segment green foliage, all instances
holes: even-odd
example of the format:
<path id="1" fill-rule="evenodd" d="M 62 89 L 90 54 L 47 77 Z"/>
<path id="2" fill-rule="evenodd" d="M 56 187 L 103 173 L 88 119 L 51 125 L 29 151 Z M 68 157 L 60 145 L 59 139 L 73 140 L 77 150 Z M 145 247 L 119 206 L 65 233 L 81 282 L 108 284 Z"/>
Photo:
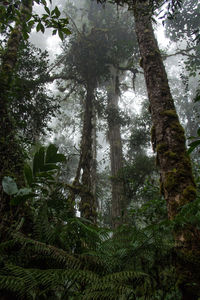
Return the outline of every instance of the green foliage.
<path id="1" fill-rule="evenodd" d="M 10 204 L 13 205 L 18 205 L 21 203 L 34 196 L 34 194 L 30 188 L 24 188 L 18 189 L 16 183 L 11 177 L 5 176 L 2 181 L 3 191 L 10 196 L 14 196 L 11 199 Z"/>
<path id="2" fill-rule="evenodd" d="M 43 6 L 46 13 L 43 13 L 41 17 L 38 14 L 34 13 L 27 15 L 26 11 L 21 8 L 21 2 L 26 6 L 27 5 L 26 1 L 14 1 L 9 0 L 1 3 L 0 8 L 1 19 L 0 24 L 0 31 L 5 31 L 8 26 L 11 31 L 13 30 L 13 22 L 19 22 L 19 19 L 22 24 L 22 31 L 24 40 L 28 39 L 32 28 L 36 25 L 36 32 L 40 31 L 44 33 L 46 28 L 52 28 L 53 30 L 52 34 L 56 34 L 58 32 L 59 37 L 63 40 L 65 35 L 71 34 L 71 31 L 66 27 L 69 23 L 68 18 L 64 18 L 60 17 L 61 13 L 57 6 L 50 11 L 45 0 L 35 0 L 36 3 Z M 26 15 L 26 18 L 23 16 Z"/>
<path id="3" fill-rule="evenodd" d="M 25 179 L 27 184 L 29 188 L 24 188 L 18 189 L 16 182 L 12 178 L 7 176 L 3 178 L 2 183 L 3 189 L 6 194 L 13 196 L 10 201 L 11 205 L 17 205 L 24 202 L 28 199 L 36 196 L 33 187 L 37 187 L 36 189 L 38 194 L 38 188 L 44 183 L 43 179 L 45 179 L 46 183 L 51 184 L 54 179 L 53 175 L 58 168 L 57 163 L 64 162 L 66 159 L 64 155 L 57 153 L 58 149 L 55 145 L 51 144 L 47 148 L 41 147 L 35 154 L 33 160 L 33 165 L 32 169 L 28 164 L 25 165 L 24 170 Z"/>
<path id="4" fill-rule="evenodd" d="M 10 229 L 10 239 L 0 243 L 0 292 L 4 295 L 8 294 L 19 299 L 61 299 L 109 299 L 147 299 L 179 299 L 179 293 L 176 286 L 176 277 L 172 266 L 173 254 L 173 240 L 170 231 L 172 227 L 166 219 L 166 210 L 162 199 L 156 198 L 157 190 L 153 187 L 147 185 L 144 191 L 152 201 L 147 201 L 142 205 L 134 208 L 130 212 L 133 225 L 129 224 L 119 227 L 114 233 L 104 228 L 95 226 L 85 219 L 72 216 L 67 203 L 65 185 L 57 181 L 58 167 L 65 157 L 58 155 L 57 146 L 51 145 L 47 148 L 41 147 L 35 154 L 33 160 L 33 167 L 25 165 L 25 178 L 30 190 L 35 193 L 28 201 L 31 212 L 31 223 L 26 216 L 17 224 Z M 13 180 L 7 178 L 5 188 L 9 192 L 15 184 Z M 29 228 L 28 233 L 22 233 L 24 227 L 27 232 L 27 224 Z M 49 169 L 44 166 L 49 164 L 55 167 Z M 16 194 L 10 195 L 14 200 Z"/>
<path id="5" fill-rule="evenodd" d="M 39 136 L 49 131 L 48 123 L 53 115 L 54 117 L 59 110 L 59 97 L 55 97 L 49 92 L 45 83 L 49 81 L 49 71 L 48 73 L 49 61 L 47 51 L 42 52 L 42 51 L 27 42 L 21 44 L 18 56 L 18 60 L 13 74 L 12 83 L 8 94 L 10 111 L 15 122 L 19 136 L 24 143 L 28 144 L 37 142 Z"/>
<path id="6" fill-rule="evenodd" d="M 166 203 L 159 194 L 158 177 L 153 164 L 153 158 L 148 156 L 146 150 L 149 145 L 149 135 L 150 123 L 149 119 L 137 119 L 130 141 L 127 161 L 127 165 L 121 174 L 126 184 L 128 197 L 131 202 L 129 212 L 129 223 L 121 226 L 114 232 L 101 227 L 95 226 L 88 221 L 75 215 L 75 203 L 70 203 L 69 191 L 70 185 L 61 181 L 60 173 L 60 163 L 67 161 L 65 156 L 59 153 L 57 146 L 40 147 L 34 156 L 32 164 L 26 164 L 24 168 L 26 187 L 18 189 L 14 179 L 5 176 L 2 183 L 4 191 L 9 197 L 10 203 L 20 210 L 22 202 L 30 214 L 25 213 L 19 222 L 11 225 L 9 239 L 0 243 L 0 291 L 1 297 L 24 299 L 50 299 L 54 300 L 77 299 L 111 299 L 122 300 L 129 299 L 148 300 L 163 299 L 168 300 L 181 299 L 174 264 L 175 257 L 172 230 L 187 225 L 194 225 L 200 228 L 199 203 L 199 198 L 192 203 L 185 205 L 173 222 L 168 221 Z M 87 74 L 88 65 L 82 65 L 92 47 L 93 37 L 97 37 L 96 51 L 103 40 L 109 33 L 106 28 L 99 28 L 96 33 L 90 29 L 86 40 L 74 42 L 74 51 L 77 50 L 77 70 L 80 66 L 81 76 Z M 105 65 L 96 70 L 97 62 L 92 54 L 89 58 L 89 63 L 93 64 L 94 75 L 104 75 Z M 123 46 L 112 49 L 110 56 L 118 62 L 117 55 L 123 52 Z M 56 19 L 60 17 L 60 12 L 56 8 L 53 13 L 45 6 L 46 14 Z M 39 21 L 36 30 L 44 31 L 43 23 Z M 188 197 L 192 190 L 186 188 L 185 193 Z M 79 50 L 83 50 L 83 56 L 79 55 Z M 109 22 L 109 18 L 105 19 Z"/>

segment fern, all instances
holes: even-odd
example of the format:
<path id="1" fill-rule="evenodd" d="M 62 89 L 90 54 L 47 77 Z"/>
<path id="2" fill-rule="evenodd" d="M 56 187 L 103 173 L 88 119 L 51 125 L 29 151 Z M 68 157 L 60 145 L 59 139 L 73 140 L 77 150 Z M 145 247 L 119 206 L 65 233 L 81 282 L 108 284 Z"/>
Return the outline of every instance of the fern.
<path id="1" fill-rule="evenodd" d="M 74 268 L 75 269 L 80 267 L 80 261 L 76 258 L 63 250 L 55 247 L 55 246 L 48 245 L 44 243 L 28 238 L 22 234 L 16 232 L 13 236 L 17 242 L 18 243 L 23 247 L 23 251 L 30 250 L 35 253 L 45 255 L 43 256 L 48 256 L 48 258 L 54 260 L 65 267 L 70 266 Z"/>

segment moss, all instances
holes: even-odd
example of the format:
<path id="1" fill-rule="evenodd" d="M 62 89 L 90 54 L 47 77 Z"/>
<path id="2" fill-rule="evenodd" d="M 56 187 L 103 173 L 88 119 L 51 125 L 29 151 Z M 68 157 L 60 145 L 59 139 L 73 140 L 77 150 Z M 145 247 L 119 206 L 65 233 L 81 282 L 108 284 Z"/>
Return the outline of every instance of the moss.
<path id="1" fill-rule="evenodd" d="M 81 204 L 81 206 L 82 210 L 86 210 L 86 209 L 90 208 L 90 204 L 88 203 L 85 203 Z"/>
<path id="2" fill-rule="evenodd" d="M 166 110 L 162 112 L 161 111 L 161 115 L 167 116 L 170 117 L 178 119 L 176 118 L 178 118 L 177 114 L 175 110 Z"/>
<path id="3" fill-rule="evenodd" d="M 178 120 L 176 121 L 174 121 L 170 123 L 170 126 L 173 131 L 176 141 L 180 144 L 179 150 L 181 151 L 185 151 L 185 133 L 183 128 L 180 124 Z"/>
<path id="4" fill-rule="evenodd" d="M 156 147 L 156 149 L 157 153 L 161 153 L 159 154 L 166 152 L 168 148 L 168 145 L 165 143 L 159 143 Z"/>
<path id="5" fill-rule="evenodd" d="M 177 180 L 177 173 L 176 171 L 172 171 L 168 173 L 166 177 L 163 185 L 165 189 L 169 191 L 170 192 L 174 190 L 176 190 L 176 188 L 179 184 L 179 180 Z"/>
<path id="6" fill-rule="evenodd" d="M 172 159 L 177 159 L 177 154 L 174 152 L 169 150 L 169 151 L 164 152 L 163 156 L 164 154 L 164 156 L 169 158 Z"/>
<path id="7" fill-rule="evenodd" d="M 170 127 L 176 131 L 177 133 L 185 135 L 183 134 L 185 133 L 183 128 L 180 124 L 178 120 L 176 121 L 174 121 L 170 123 Z"/>
<path id="8" fill-rule="evenodd" d="M 190 185 L 186 187 L 183 192 L 183 196 L 186 201 L 187 199 L 187 202 L 189 202 L 193 201 L 196 197 L 196 188 L 194 186 Z"/>

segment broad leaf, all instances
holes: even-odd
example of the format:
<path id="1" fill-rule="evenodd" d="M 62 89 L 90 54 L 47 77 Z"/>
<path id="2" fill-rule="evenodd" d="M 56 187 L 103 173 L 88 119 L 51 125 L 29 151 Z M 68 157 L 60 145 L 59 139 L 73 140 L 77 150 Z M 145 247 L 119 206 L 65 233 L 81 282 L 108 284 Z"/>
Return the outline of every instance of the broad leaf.
<path id="1" fill-rule="evenodd" d="M 66 160 L 66 158 L 64 154 L 57 154 L 56 157 L 56 162 L 65 162 Z"/>
<path id="2" fill-rule="evenodd" d="M 45 164 L 43 170 L 44 171 L 49 171 L 53 170 L 58 169 L 58 166 L 56 164 L 50 163 L 52 164 L 48 163 L 50 164 Z"/>
<path id="3" fill-rule="evenodd" d="M 57 153 L 58 148 L 53 144 L 50 144 L 47 149 L 46 154 L 46 158 L 45 163 L 53 163 L 57 162 L 55 160 Z"/>
<path id="4" fill-rule="evenodd" d="M 24 173 L 26 181 L 29 186 L 32 184 L 33 180 L 33 176 L 31 167 L 27 164 L 24 166 Z"/>
<path id="5" fill-rule="evenodd" d="M 33 161 L 33 174 L 35 175 L 36 173 L 44 170 L 44 162 L 45 152 L 45 148 L 43 147 L 41 147 L 38 152 L 35 153 Z"/>
<path id="6" fill-rule="evenodd" d="M 197 140 L 189 144 L 189 148 L 187 152 L 189 154 L 198 146 L 200 145 L 200 140 Z"/>
<path id="7" fill-rule="evenodd" d="M 4 192 L 9 195 L 13 195 L 17 193 L 18 191 L 17 185 L 15 181 L 11 177 L 7 176 L 5 176 L 2 181 L 2 184 Z"/>

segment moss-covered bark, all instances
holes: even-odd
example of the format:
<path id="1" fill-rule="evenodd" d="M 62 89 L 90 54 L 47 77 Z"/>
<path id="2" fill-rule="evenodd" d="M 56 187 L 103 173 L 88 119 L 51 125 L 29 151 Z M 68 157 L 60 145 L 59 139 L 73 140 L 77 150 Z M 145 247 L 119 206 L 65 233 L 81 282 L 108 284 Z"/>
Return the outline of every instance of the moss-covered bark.
<path id="1" fill-rule="evenodd" d="M 136 32 L 141 55 L 142 68 L 143 67 L 151 110 L 153 125 L 153 135 L 152 140 L 157 153 L 157 162 L 160 172 L 161 189 L 167 203 L 168 215 L 171 220 L 177 215 L 181 207 L 186 204 L 195 200 L 196 196 L 196 188 L 192 172 L 191 163 L 186 151 L 184 131 L 179 121 L 169 87 L 166 73 L 157 43 L 155 39 L 151 22 L 151 9 L 149 1 L 140 1 L 134 0 L 134 12 Z M 199 233 L 192 227 L 186 226 L 175 231 L 175 237 L 178 254 L 186 258 L 190 253 L 192 248 L 197 257 L 199 257 Z M 184 260 L 180 260 L 179 265 L 177 269 L 180 275 L 186 275 L 182 281 L 181 286 L 184 294 L 190 293 L 190 299 L 195 299 L 200 292 L 200 289 L 197 293 L 193 287 L 192 290 L 190 284 L 196 283 L 199 287 L 200 283 L 200 275 L 199 271 L 194 275 L 195 263 L 187 265 Z"/>

